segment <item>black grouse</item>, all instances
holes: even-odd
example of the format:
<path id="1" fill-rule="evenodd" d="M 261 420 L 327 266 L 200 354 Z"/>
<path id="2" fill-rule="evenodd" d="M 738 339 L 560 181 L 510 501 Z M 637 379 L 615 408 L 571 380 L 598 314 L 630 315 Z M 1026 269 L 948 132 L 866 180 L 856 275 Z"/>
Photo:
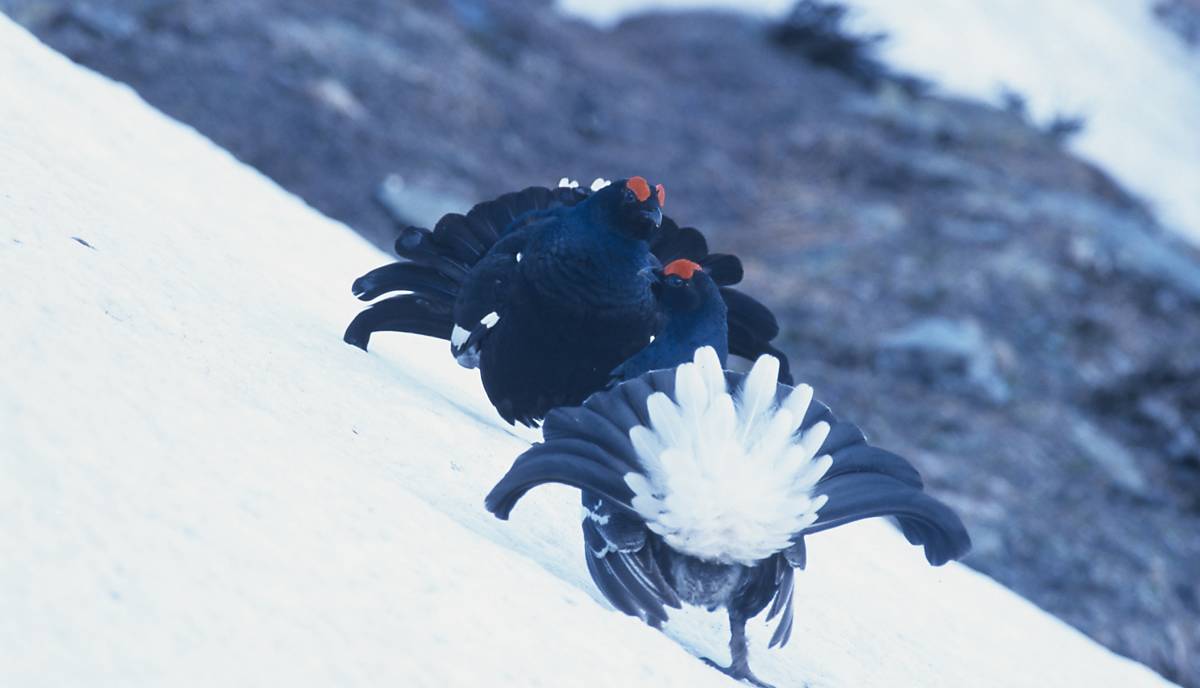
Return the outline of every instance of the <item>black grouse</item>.
<path id="1" fill-rule="evenodd" d="M 894 516 L 909 543 L 923 546 L 928 562 L 936 566 L 966 554 L 971 541 L 959 517 L 947 506 L 925 493 L 920 475 L 906 459 L 868 444 L 859 427 L 839 420 L 813 396 L 811 387 L 777 384 L 779 360 L 762 355 L 747 375 L 724 371 L 716 348 L 707 345 L 696 350 L 693 361 L 672 368 L 652 370 L 591 396 L 579 407 L 554 409 L 546 417 L 543 442 L 524 452 L 486 498 L 487 509 L 504 520 L 527 490 L 549 481 L 574 486 L 586 493 L 584 527 L 589 571 L 601 592 L 617 609 L 658 627 L 667 619 L 666 609 L 685 602 L 712 610 L 724 607 L 729 615 L 731 666 L 717 668 L 735 678 L 766 687 L 750 670 L 744 624 L 769 607 L 767 619 L 780 617 L 769 646 L 786 645 L 792 630 L 793 569 L 806 567 L 805 536 L 857 520 L 880 516 Z"/>
<path id="2" fill-rule="evenodd" d="M 405 260 L 373 270 L 354 282 L 353 291 L 361 300 L 372 300 L 389 292 L 401 292 L 364 309 L 347 328 L 344 340 L 365 350 L 374 331 L 411 332 L 450 340 L 452 354 L 465 367 L 479 367 L 486 394 L 505 421 L 534 425 L 553 407 L 578 404 L 608 383 L 615 367 L 643 348 L 659 328 L 660 313 L 651 288 L 654 269 L 682 257 L 706 267 L 728 308 L 728 350 L 751 360 L 766 352 L 781 359 L 780 381 L 791 382 L 785 357 L 770 344 L 778 332 L 777 322 L 766 306 L 728 286 L 741 281 L 742 267 L 736 256 L 709 253 L 703 234 L 661 215 L 666 191 L 639 176 L 583 190 L 571 185 L 552 189 L 532 187 L 479 204 L 466 214 L 447 214 L 431 230 L 409 226 L 396 241 L 396 251 Z"/>
<path id="3" fill-rule="evenodd" d="M 678 259 L 668 264 L 657 276 L 652 289 L 659 304 L 660 328 L 654 339 L 643 349 L 615 369 L 612 378 L 614 383 L 635 378 L 652 370 L 671 368 L 691 360 L 696 350 L 704 346 L 711 346 L 723 368 L 727 360 L 727 309 L 716 284 L 699 265 L 686 259 Z M 607 556 L 616 551 L 626 551 L 631 545 L 639 549 L 644 541 L 644 524 L 638 517 L 608 503 L 601 495 L 582 489 L 581 496 L 584 516 L 582 522 L 585 560 L 590 574 L 597 587 L 610 599 L 625 599 L 626 582 L 635 574 L 620 556 Z M 637 617 L 637 612 L 614 602 L 619 609 Z M 657 619 L 646 619 L 653 625 L 657 625 Z"/>
<path id="4" fill-rule="evenodd" d="M 651 288 L 658 305 L 659 317 L 659 329 L 650 343 L 615 369 L 612 377 L 618 381 L 632 378 L 652 370 L 673 367 L 690 360 L 695 350 L 703 346 L 713 346 L 723 367 L 728 358 L 728 308 L 717 284 L 703 267 L 689 259 L 681 258 L 667 264 L 656 276 Z"/>

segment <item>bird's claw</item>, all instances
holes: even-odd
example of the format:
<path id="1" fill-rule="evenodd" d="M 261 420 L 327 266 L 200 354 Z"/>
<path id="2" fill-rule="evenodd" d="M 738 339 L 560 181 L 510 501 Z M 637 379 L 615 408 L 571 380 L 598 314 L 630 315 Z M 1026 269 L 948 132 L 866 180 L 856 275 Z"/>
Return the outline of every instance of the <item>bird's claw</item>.
<path id="1" fill-rule="evenodd" d="M 709 666 L 737 680 L 745 682 L 758 688 L 776 688 L 771 684 L 767 683 L 756 677 L 750 669 L 748 664 L 738 665 L 732 665 L 728 667 L 723 666 L 708 658 L 700 658 Z"/>

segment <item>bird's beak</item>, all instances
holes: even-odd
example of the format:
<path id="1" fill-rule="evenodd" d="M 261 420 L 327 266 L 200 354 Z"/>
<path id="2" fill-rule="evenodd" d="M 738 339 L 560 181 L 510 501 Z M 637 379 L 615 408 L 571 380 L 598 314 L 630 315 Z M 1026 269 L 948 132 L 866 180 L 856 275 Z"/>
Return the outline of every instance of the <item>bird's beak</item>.
<path id="1" fill-rule="evenodd" d="M 661 226 L 662 216 L 662 209 L 657 207 L 650 210 L 645 210 L 641 211 L 641 214 L 652 222 L 656 228 Z"/>

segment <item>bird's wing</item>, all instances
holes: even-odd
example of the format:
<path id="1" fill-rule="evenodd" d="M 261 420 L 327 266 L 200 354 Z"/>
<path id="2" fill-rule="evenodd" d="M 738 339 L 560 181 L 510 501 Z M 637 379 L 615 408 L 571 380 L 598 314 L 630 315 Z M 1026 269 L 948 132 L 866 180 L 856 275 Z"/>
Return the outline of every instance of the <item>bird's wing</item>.
<path id="1" fill-rule="evenodd" d="M 605 551 L 626 552 L 635 552 L 645 547 L 648 532 L 643 521 L 626 511 L 614 507 L 602 497 L 584 489 L 581 494 L 582 507 L 584 512 L 582 518 L 585 524 L 591 524 L 590 531 L 601 537 L 602 541 L 594 544 L 593 550 L 599 557 Z"/>
<path id="2" fill-rule="evenodd" d="M 345 341 L 366 350 L 373 332 L 386 330 L 418 333 L 449 340 L 459 333 L 455 328 L 454 308 L 458 295 L 478 268 L 488 271 L 500 269 L 485 259 L 494 247 L 505 238 L 588 197 L 586 192 L 569 188 L 530 187 L 476 205 L 466 214 L 453 213 L 443 216 L 432 230 L 416 227 L 404 228 L 395 244 L 396 253 L 404 260 L 371 271 L 354 282 L 353 293 L 362 300 L 370 301 L 390 292 L 408 292 L 382 300 L 358 315 L 346 330 Z M 494 310 L 489 309 L 478 314 L 473 323 Z"/>
<path id="3" fill-rule="evenodd" d="M 616 609 L 632 616 L 636 616 L 654 627 L 659 627 L 668 618 L 664 607 L 680 608 L 680 600 L 663 576 L 652 550 L 653 537 L 640 519 L 620 510 L 612 508 L 602 497 L 584 491 L 582 496 L 584 511 L 582 522 L 586 562 L 590 574 L 597 587 Z"/>
<path id="4" fill-rule="evenodd" d="M 453 326 L 450 339 L 452 353 L 462 364 L 472 367 L 477 363 L 479 345 L 506 314 L 506 305 L 512 278 L 516 273 L 529 229 L 525 228 L 508 233 L 493 245 L 488 252 L 465 277 L 459 289 L 453 308 Z"/>

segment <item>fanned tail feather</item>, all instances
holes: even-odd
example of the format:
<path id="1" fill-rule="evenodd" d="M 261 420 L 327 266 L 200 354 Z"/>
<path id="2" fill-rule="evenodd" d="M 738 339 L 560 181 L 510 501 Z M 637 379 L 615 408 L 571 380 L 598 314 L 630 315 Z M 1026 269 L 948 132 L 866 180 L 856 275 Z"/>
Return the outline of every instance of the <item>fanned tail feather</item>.
<path id="1" fill-rule="evenodd" d="M 519 457 L 509 471 L 484 499 L 486 508 L 500 519 L 507 519 L 518 501 L 532 488 L 547 483 L 558 483 L 599 494 L 620 508 L 633 511 L 629 504 L 633 494 L 625 482 L 620 462 L 605 458 L 600 452 L 590 452 L 584 455 L 561 451 L 555 444 L 534 445 Z"/>
<path id="2" fill-rule="evenodd" d="M 374 332 L 383 331 L 407 332 L 448 339 L 453 326 L 450 312 L 444 303 L 440 303 L 412 294 L 405 294 L 384 300 L 359 313 L 348 326 L 343 337 L 345 342 L 367 351 L 370 338 Z"/>
<path id="3" fill-rule="evenodd" d="M 650 250 L 660 262 L 664 266 L 678 259 L 685 259 L 700 262 L 709 255 L 707 241 L 698 229 L 691 227 L 681 227 L 669 217 L 663 217 L 660 227 L 649 242 Z"/>
<path id="4" fill-rule="evenodd" d="M 433 238 L 433 232 L 427 229 L 416 227 L 408 227 L 402 231 L 395 244 L 395 252 L 401 257 L 418 264 L 430 267 L 457 283 L 461 283 L 471 266 L 444 254 L 443 250 Z"/>
<path id="5" fill-rule="evenodd" d="M 735 256 L 727 254 L 714 253 L 706 256 L 698 261 L 705 271 L 717 285 L 722 287 L 737 284 L 743 279 L 744 273 L 740 259 Z"/>
<path id="6" fill-rule="evenodd" d="M 722 287 L 720 291 L 727 307 L 729 353 L 751 360 L 756 360 L 763 355 L 769 355 L 779 361 L 779 370 L 778 381 L 788 385 L 794 384 L 788 358 L 770 343 L 778 336 L 780 328 L 774 315 L 766 306 L 744 293 L 729 287 Z"/>
<path id="7" fill-rule="evenodd" d="M 961 520 L 949 507 L 912 485 L 885 474 L 870 472 L 857 472 L 838 475 L 818 483 L 817 490 L 829 497 L 817 520 L 805 533 L 814 533 L 866 518 L 891 516 L 897 518 L 906 537 L 912 545 L 924 545 L 926 560 L 936 567 L 964 555 L 971 547 L 970 538 Z"/>
<path id="8" fill-rule="evenodd" d="M 449 339 L 453 328 L 453 307 L 467 276 L 500 238 L 562 206 L 572 205 L 587 197 L 586 193 L 573 189 L 550 189 L 532 187 L 477 204 L 467 214 L 451 213 L 442 217 L 432 230 L 418 227 L 406 227 L 395 242 L 395 252 L 405 260 L 375 269 L 354 281 L 352 291 L 359 298 L 368 301 L 393 291 L 409 292 L 412 298 L 396 297 L 378 303 L 358 315 L 346 330 L 345 341 L 366 350 L 372 333 L 379 331 L 407 332 Z"/>
<path id="9" fill-rule="evenodd" d="M 352 286 L 352 291 L 357 298 L 364 301 L 371 301 L 386 293 L 394 291 L 407 291 L 439 299 L 448 305 L 452 304 L 460 284 L 435 268 L 414 263 L 402 263 L 398 262 L 383 266 L 369 272 L 356 280 Z"/>

